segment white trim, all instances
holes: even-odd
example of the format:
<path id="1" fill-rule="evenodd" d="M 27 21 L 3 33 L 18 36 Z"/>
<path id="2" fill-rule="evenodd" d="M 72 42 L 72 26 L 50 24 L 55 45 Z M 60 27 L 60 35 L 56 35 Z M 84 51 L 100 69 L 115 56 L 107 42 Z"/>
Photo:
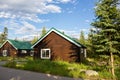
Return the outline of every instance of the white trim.
<path id="1" fill-rule="evenodd" d="M 34 50 L 30 51 L 30 56 L 34 56 L 34 51 L 32 51 Z"/>
<path id="2" fill-rule="evenodd" d="M 2 48 L 4 44 L 8 42 L 17 50 L 17 48 L 8 40 L 6 40 L 1 46 L 0 48 Z"/>
<path id="3" fill-rule="evenodd" d="M 86 49 L 84 47 L 84 55 L 86 59 L 87 56 Z"/>
<path id="4" fill-rule="evenodd" d="M 55 32 L 56 33 L 67 40 L 79 47 L 81 47 L 81 45 L 80 45 L 67 37 L 59 32 L 57 31 L 53 28 L 54 29 L 52 29 L 43 37 L 36 42 L 32 47 L 32 48 L 36 45 L 46 37 L 52 32 Z"/>
<path id="5" fill-rule="evenodd" d="M 84 53 L 84 48 L 80 48 L 80 52 L 83 53 Z"/>
<path id="6" fill-rule="evenodd" d="M 50 59 L 51 57 L 51 53 L 50 49 L 46 49 L 41 49 L 41 56 L 40 54 L 41 59 Z M 42 54 L 43 54 L 42 51 L 45 50 L 45 52 L 48 50 L 49 50 L 49 57 L 43 57 Z"/>

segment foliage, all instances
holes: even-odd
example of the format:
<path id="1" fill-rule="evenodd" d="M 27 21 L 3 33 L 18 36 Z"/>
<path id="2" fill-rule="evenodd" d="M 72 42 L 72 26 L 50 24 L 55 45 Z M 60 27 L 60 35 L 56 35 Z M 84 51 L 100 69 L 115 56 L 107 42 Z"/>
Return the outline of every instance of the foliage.
<path id="1" fill-rule="evenodd" d="M 94 45 L 96 42 L 96 38 L 92 36 L 94 36 L 94 34 L 93 29 L 90 29 L 90 31 L 88 35 L 88 38 L 86 39 L 86 43 L 85 43 L 87 47 L 87 56 L 91 58 L 98 58 L 98 54 L 96 54 L 96 46 Z"/>
<path id="2" fill-rule="evenodd" d="M 96 52 L 102 53 L 103 55 L 103 53 L 109 55 L 110 55 L 110 64 L 108 65 L 111 65 L 111 70 L 113 77 L 115 76 L 114 71 L 114 53 L 120 53 L 119 49 L 118 48 L 119 43 L 120 45 L 119 39 L 120 33 L 118 27 L 120 24 L 118 24 L 119 20 L 118 18 L 119 16 L 119 12 L 117 8 L 117 6 L 118 0 L 102 0 L 97 3 L 97 7 L 95 8 L 96 18 L 96 19 L 92 24 L 94 27 L 95 28 L 93 38 L 95 43 L 94 44 L 96 47 Z"/>
<path id="3" fill-rule="evenodd" d="M 80 35 L 79 42 L 84 45 L 85 45 L 85 38 L 83 30 L 82 32 L 81 30 Z"/>
<path id="4" fill-rule="evenodd" d="M 119 80 L 120 78 L 120 67 L 119 69 L 120 65 L 119 67 L 115 69 L 115 72 L 117 80 Z"/>
<path id="5" fill-rule="evenodd" d="M 44 36 L 46 33 L 47 32 L 45 27 L 43 27 L 41 32 L 40 37 Z M 31 42 L 31 44 L 33 44 L 40 38 L 37 36 L 35 36 Z"/>
<path id="6" fill-rule="evenodd" d="M 34 44 L 38 39 L 38 37 L 34 37 L 32 41 L 31 40 L 31 44 Z"/>
<path id="7" fill-rule="evenodd" d="M 8 31 L 7 27 L 4 27 L 4 31 L 3 31 L 1 35 L 0 33 L 0 43 L 2 43 L 7 39 L 8 35 Z"/>
<path id="8" fill-rule="evenodd" d="M 47 31 L 46 32 L 46 27 L 43 27 L 42 29 L 41 36 L 45 35 Z"/>

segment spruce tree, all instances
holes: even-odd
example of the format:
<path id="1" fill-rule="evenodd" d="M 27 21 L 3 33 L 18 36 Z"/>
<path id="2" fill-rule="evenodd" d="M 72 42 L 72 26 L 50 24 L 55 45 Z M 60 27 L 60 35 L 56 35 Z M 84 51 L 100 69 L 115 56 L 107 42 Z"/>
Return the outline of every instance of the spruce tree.
<path id="1" fill-rule="evenodd" d="M 31 42 L 31 44 L 34 44 L 38 39 L 39 38 L 35 36 Z"/>
<path id="2" fill-rule="evenodd" d="M 85 45 L 85 41 L 84 32 L 82 31 L 81 30 L 80 35 L 79 41 L 80 43 Z"/>
<path id="3" fill-rule="evenodd" d="M 96 18 L 94 22 L 93 21 L 92 26 L 95 26 L 93 27 L 97 29 L 94 30 L 95 34 L 94 32 L 94 38 L 96 38 L 96 43 L 93 44 L 96 45 L 96 51 L 99 52 L 104 53 L 110 55 L 110 61 L 111 71 L 114 79 L 115 75 L 114 68 L 114 54 L 118 53 L 120 52 L 118 48 L 118 46 L 120 42 L 119 43 L 118 39 L 120 35 L 119 36 L 118 21 L 118 11 L 117 6 L 118 0 L 100 0 L 97 4 L 96 8 L 95 9 Z"/>
<path id="4" fill-rule="evenodd" d="M 46 33 L 46 27 L 43 27 L 42 30 L 41 36 L 45 35 Z"/>
<path id="5" fill-rule="evenodd" d="M 6 39 L 7 41 L 8 33 L 8 28 L 6 27 L 4 27 L 4 31 L 0 34 L 0 43 L 3 43 Z"/>

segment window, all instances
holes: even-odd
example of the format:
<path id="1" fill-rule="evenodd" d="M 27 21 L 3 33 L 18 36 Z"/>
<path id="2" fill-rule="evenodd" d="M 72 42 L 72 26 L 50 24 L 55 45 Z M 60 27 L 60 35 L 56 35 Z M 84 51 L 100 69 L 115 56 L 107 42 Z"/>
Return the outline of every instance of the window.
<path id="1" fill-rule="evenodd" d="M 7 50 L 3 50 L 3 56 L 7 56 Z"/>
<path id="2" fill-rule="evenodd" d="M 23 50 L 20 52 L 26 54 L 28 52 L 25 50 Z"/>
<path id="3" fill-rule="evenodd" d="M 41 49 L 41 59 L 50 59 L 50 49 Z"/>
<path id="4" fill-rule="evenodd" d="M 31 51 L 30 54 L 30 56 L 34 56 L 34 51 Z"/>

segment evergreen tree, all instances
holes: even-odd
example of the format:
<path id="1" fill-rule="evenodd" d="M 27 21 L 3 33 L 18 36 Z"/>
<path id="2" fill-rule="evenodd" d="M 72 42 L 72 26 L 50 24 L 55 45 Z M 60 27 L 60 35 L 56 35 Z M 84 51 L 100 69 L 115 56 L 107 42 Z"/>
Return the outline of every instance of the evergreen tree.
<path id="1" fill-rule="evenodd" d="M 0 43 L 2 43 L 6 40 L 7 40 L 8 35 L 8 31 L 7 27 L 4 27 L 4 30 L 0 36 Z"/>
<path id="2" fill-rule="evenodd" d="M 114 79 L 115 76 L 114 67 L 114 53 L 118 53 L 120 52 L 118 48 L 117 48 L 120 42 L 119 43 L 118 39 L 120 35 L 119 36 L 120 32 L 119 34 L 118 24 L 116 23 L 120 22 L 116 19 L 118 19 L 118 13 L 117 4 L 118 0 L 100 0 L 97 4 L 97 6 L 95 10 L 96 16 L 96 20 L 91 24 L 97 29 L 94 32 L 94 39 L 97 39 L 93 41 L 95 41 L 94 45 L 96 45 L 96 49 L 97 47 L 96 51 L 99 52 L 107 54 L 111 55 L 110 56 L 110 61 L 111 71 Z"/>
<path id="3" fill-rule="evenodd" d="M 44 27 L 43 26 L 41 36 L 45 35 L 46 33 L 46 28 Z"/>
<path id="4" fill-rule="evenodd" d="M 34 38 L 31 42 L 31 44 L 34 44 L 38 39 L 38 37 L 34 37 Z"/>
<path id="5" fill-rule="evenodd" d="M 93 29 L 90 29 L 90 32 L 89 32 L 87 40 L 86 39 L 87 52 L 88 57 L 92 57 L 96 58 L 97 54 L 94 53 L 96 53 L 95 49 L 96 51 L 96 46 L 94 45 L 96 40 L 97 39 L 93 37 L 94 33 Z"/>
<path id="6" fill-rule="evenodd" d="M 81 44 L 85 44 L 85 39 L 83 30 L 82 32 L 81 30 L 80 35 L 79 41 Z"/>

